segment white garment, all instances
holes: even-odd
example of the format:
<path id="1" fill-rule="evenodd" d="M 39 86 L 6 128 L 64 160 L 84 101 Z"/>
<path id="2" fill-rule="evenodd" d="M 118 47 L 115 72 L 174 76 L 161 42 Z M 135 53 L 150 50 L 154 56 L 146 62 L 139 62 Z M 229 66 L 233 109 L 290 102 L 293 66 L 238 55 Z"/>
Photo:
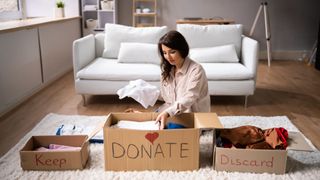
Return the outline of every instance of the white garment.
<path id="1" fill-rule="evenodd" d="M 157 122 L 155 121 L 144 121 L 140 122 L 134 121 L 124 120 L 117 121 L 119 122 L 111 127 L 116 128 L 128 129 L 141 130 L 159 130 L 159 125 L 155 123 Z"/>
<path id="2" fill-rule="evenodd" d="M 58 135 L 89 135 L 94 131 L 96 127 L 94 126 L 85 126 L 81 125 L 67 124 L 62 124 L 59 128 L 58 126 L 57 132 L 59 131 Z M 103 138 L 103 129 L 102 129 L 90 139 L 94 140 L 92 141 L 97 141 L 101 140 L 102 142 Z"/>
<path id="3" fill-rule="evenodd" d="M 129 84 L 122 88 L 117 91 L 118 96 L 119 94 L 119 99 L 122 99 L 127 96 L 132 98 L 141 104 L 145 109 L 148 108 L 149 104 L 151 106 L 153 106 L 156 102 L 160 93 L 160 91 L 157 87 L 150 84 L 144 81 L 145 80 L 137 79 L 139 80 L 130 81 Z"/>

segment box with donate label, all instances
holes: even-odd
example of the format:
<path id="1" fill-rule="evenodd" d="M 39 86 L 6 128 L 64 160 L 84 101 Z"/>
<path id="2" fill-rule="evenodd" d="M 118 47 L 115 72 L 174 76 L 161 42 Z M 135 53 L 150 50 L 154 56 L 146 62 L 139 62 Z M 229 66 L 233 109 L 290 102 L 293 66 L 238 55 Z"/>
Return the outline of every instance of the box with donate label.
<path id="1" fill-rule="evenodd" d="M 167 121 L 182 125 L 187 128 L 179 129 L 151 130 L 137 130 L 117 128 L 113 128 L 112 126 L 121 120 L 140 121 L 138 122 L 145 121 L 155 120 L 158 114 L 156 113 L 110 113 L 104 126 L 104 144 L 105 166 L 105 171 L 142 170 L 175 170 L 180 171 L 191 170 L 195 170 L 199 168 L 199 152 L 200 145 L 199 141 L 201 129 L 205 129 L 222 128 L 220 121 L 215 113 L 185 113 L 171 118 Z"/>

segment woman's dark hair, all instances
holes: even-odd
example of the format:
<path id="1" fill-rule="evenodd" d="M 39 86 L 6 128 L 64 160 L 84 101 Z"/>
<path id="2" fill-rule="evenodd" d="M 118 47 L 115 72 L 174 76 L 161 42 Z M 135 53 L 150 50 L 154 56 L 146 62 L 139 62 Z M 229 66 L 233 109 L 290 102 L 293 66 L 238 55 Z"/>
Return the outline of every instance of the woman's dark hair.
<path id="1" fill-rule="evenodd" d="M 161 65 L 160 63 L 162 73 L 161 74 L 164 81 L 167 81 L 168 78 L 172 67 L 173 67 L 165 58 L 163 53 L 161 45 L 164 45 L 172 49 L 177 50 L 180 54 L 182 58 L 186 58 L 188 56 L 189 52 L 189 47 L 187 42 L 183 35 L 177 31 L 173 30 L 171 31 L 170 31 L 160 38 L 158 45 L 159 54 L 161 55 Z"/>

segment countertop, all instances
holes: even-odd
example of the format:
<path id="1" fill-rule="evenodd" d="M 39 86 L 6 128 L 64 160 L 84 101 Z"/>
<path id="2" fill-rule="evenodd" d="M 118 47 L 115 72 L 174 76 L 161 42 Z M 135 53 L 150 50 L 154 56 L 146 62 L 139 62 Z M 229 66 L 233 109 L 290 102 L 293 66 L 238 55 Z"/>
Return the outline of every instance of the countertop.
<path id="1" fill-rule="evenodd" d="M 75 19 L 79 19 L 82 17 L 78 16 L 74 16 L 76 17 L 68 17 L 60 18 L 46 17 L 32 18 L 20 20 L 16 20 L 3 22 L 0 22 L 0 33 L 4 33 L 9 32 L 36 27 L 42 25 L 47 24 L 61 22 Z"/>

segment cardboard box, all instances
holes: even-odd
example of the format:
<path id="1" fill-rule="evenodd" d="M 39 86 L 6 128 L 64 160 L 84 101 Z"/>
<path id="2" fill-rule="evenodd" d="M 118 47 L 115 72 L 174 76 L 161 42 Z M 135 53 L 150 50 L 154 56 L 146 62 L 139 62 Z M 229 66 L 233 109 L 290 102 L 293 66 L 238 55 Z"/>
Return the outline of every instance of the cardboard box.
<path id="1" fill-rule="evenodd" d="M 88 159 L 89 151 L 89 144 L 87 140 L 86 142 L 88 136 L 84 135 L 70 135 L 66 136 L 32 136 L 27 142 L 24 147 L 20 150 L 20 154 L 21 166 L 23 170 L 62 170 L 83 169 L 85 166 Z M 81 147 L 81 150 L 65 151 L 35 151 L 33 150 L 39 147 L 48 147 L 50 143 L 51 144 L 55 144 L 71 146 L 77 147 Z"/>
<path id="2" fill-rule="evenodd" d="M 104 127 L 104 140 L 105 170 L 119 171 L 128 170 L 184 170 L 195 170 L 199 168 L 199 145 L 200 129 L 213 128 L 222 128 L 220 121 L 215 113 L 185 113 L 169 119 L 169 121 L 181 124 L 188 128 L 180 129 L 152 130 L 135 130 L 112 128 L 111 126 L 115 124 L 120 120 L 145 121 L 155 120 L 158 114 L 156 113 L 110 113 Z"/>
<path id="3" fill-rule="evenodd" d="M 217 147 L 215 143 L 213 155 L 214 156 L 213 165 L 214 169 L 218 171 L 236 171 L 241 172 L 268 173 L 283 174 L 286 172 L 287 154 L 289 150 L 293 150 L 312 151 L 312 148 L 308 144 L 302 135 L 298 132 L 289 132 L 288 146 L 286 150 L 280 150 L 248 149 L 243 149 L 229 148 Z M 218 131 L 220 130 L 216 130 L 215 133 Z"/>

